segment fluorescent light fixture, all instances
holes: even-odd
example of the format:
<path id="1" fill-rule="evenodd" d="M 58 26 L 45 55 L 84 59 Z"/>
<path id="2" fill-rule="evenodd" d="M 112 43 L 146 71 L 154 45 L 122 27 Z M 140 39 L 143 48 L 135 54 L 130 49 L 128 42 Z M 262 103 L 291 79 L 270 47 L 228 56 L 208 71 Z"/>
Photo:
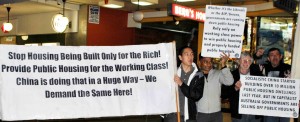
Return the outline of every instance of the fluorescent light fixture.
<path id="1" fill-rule="evenodd" d="M 138 4 L 142 6 L 145 6 L 154 4 L 158 4 L 158 0 L 132 0 L 130 1 L 134 4 Z"/>
<path id="2" fill-rule="evenodd" d="M 25 46 L 40 46 L 42 44 L 38 43 L 29 43 L 25 44 Z"/>
<path id="3" fill-rule="evenodd" d="M 178 2 L 189 2 L 194 1 L 196 0 L 175 0 Z"/>
<path id="4" fill-rule="evenodd" d="M 122 2 L 114 0 L 106 0 L 108 1 L 104 0 L 100 0 L 98 4 L 100 6 L 108 8 L 120 8 L 124 7 L 124 2 Z"/>
<path id="5" fill-rule="evenodd" d="M 60 46 L 60 43 L 58 42 L 55 42 L 51 43 L 42 43 L 42 46 Z"/>

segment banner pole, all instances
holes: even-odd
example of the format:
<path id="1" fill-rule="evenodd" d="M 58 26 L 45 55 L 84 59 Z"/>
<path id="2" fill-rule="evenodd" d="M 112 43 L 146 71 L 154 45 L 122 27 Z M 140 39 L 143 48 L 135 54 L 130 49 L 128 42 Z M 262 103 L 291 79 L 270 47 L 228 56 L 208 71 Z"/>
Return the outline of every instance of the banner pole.
<path id="1" fill-rule="evenodd" d="M 176 94 L 175 92 L 176 96 L 176 103 L 177 117 L 177 122 L 180 122 L 180 116 L 179 105 L 178 96 L 179 98 L 178 93 L 178 86 L 176 86 Z"/>
<path id="2" fill-rule="evenodd" d="M 175 89 L 176 103 L 177 118 L 177 122 L 180 122 L 180 117 L 179 102 L 179 98 L 178 89 L 178 85 L 175 85 Z M 174 75 L 178 74 L 177 73 L 177 62 L 176 57 L 177 59 L 176 50 L 176 41 L 175 40 L 171 43 L 173 44 L 172 48 L 173 46 L 173 54 L 174 68 L 175 66 L 174 71 Z"/>

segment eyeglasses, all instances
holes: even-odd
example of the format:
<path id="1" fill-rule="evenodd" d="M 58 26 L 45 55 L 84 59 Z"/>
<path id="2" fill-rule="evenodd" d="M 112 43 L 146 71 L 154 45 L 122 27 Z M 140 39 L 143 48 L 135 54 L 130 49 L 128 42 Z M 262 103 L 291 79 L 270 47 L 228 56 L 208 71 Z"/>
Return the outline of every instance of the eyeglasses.
<path id="1" fill-rule="evenodd" d="M 251 63 L 253 61 L 249 59 L 245 59 L 240 61 L 243 63 Z"/>

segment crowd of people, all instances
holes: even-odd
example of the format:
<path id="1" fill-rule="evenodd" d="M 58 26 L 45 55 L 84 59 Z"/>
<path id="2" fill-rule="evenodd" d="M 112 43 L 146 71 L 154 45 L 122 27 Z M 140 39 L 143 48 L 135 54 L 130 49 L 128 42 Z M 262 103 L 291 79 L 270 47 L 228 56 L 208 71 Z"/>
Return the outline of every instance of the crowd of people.
<path id="1" fill-rule="evenodd" d="M 174 81 L 178 85 L 180 113 L 181 122 L 222 122 L 223 120 L 221 109 L 221 91 L 222 85 L 226 87 L 226 97 L 229 99 L 230 105 L 231 118 L 232 122 L 289 122 L 290 118 L 270 116 L 253 115 L 239 114 L 239 94 L 242 84 L 240 78 L 243 75 L 274 77 L 286 78 L 290 78 L 291 69 L 291 65 L 283 63 L 283 55 L 279 48 L 272 48 L 268 49 L 266 58 L 262 57 L 266 49 L 260 48 L 252 55 L 247 52 L 242 52 L 240 57 L 237 61 L 239 65 L 237 69 L 231 71 L 227 68 L 226 63 L 229 58 L 229 54 L 222 53 L 220 57 L 220 62 L 221 68 L 217 69 L 213 67 L 213 59 L 210 57 L 202 57 L 200 53 L 198 66 L 193 62 L 194 58 L 194 53 L 191 47 L 182 47 L 178 56 L 181 64 L 178 68 L 177 75 L 174 76 Z M 175 112 L 165 115 L 164 122 L 174 122 L 178 119 Z"/>

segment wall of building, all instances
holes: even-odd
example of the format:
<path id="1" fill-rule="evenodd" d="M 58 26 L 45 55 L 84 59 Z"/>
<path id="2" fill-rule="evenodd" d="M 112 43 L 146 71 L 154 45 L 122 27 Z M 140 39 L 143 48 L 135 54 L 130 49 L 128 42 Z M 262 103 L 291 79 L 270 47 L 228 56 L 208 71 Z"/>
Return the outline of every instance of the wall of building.
<path id="1" fill-rule="evenodd" d="M 87 26 L 88 10 L 88 5 L 82 5 L 81 4 L 80 9 L 78 12 L 78 31 L 74 33 L 66 33 L 65 40 L 65 45 L 70 46 L 86 46 L 87 42 Z"/>
<path id="2" fill-rule="evenodd" d="M 128 14 L 129 12 L 111 9 L 101 7 L 100 10 L 100 20 L 99 24 L 97 24 L 87 23 L 87 46 L 101 46 L 122 45 L 130 45 L 135 43 L 134 40 L 134 36 L 135 28 L 128 28 L 127 25 L 127 20 Z"/>
<path id="3" fill-rule="evenodd" d="M 15 19 L 10 20 L 10 21 L 13 25 L 13 30 L 8 33 L 6 33 L 0 32 L 0 36 L 20 35 L 27 35 L 46 34 L 51 34 L 58 33 L 54 31 L 51 24 L 53 16 L 59 13 L 59 11 L 57 12 L 41 13 L 37 14 L 25 15 L 13 17 Z M 69 18 L 70 22 L 71 22 L 69 28 L 67 28 L 65 32 L 67 33 L 70 32 L 77 32 L 78 30 L 78 12 L 76 11 L 66 11 L 65 14 L 65 16 Z M 7 20 L 2 20 L 0 23 L 2 23 Z"/>

